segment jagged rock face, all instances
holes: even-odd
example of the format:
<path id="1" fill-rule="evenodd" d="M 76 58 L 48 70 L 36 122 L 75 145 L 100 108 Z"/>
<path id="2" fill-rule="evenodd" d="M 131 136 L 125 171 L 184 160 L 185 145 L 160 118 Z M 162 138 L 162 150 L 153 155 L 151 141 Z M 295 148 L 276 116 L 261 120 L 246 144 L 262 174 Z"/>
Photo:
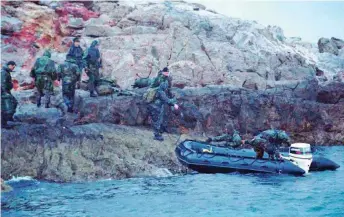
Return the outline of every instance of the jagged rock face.
<path id="1" fill-rule="evenodd" d="M 326 52 L 329 53 L 336 55 L 338 55 L 339 51 L 338 52 L 338 48 L 335 42 L 332 40 L 325 38 L 320 38 L 318 42 L 319 52 L 322 53 Z"/>
<path id="2" fill-rule="evenodd" d="M 174 145 L 178 138 L 176 135 L 171 135 L 165 138 L 165 142 L 157 142 L 152 139 L 152 135 L 150 131 L 116 125 L 96 124 L 92 124 L 67 128 L 58 128 L 47 125 L 30 124 L 19 126 L 15 129 L 11 130 L 2 130 L 2 136 L 1 140 L 2 144 L 1 177 L 8 179 L 14 176 L 30 176 L 34 178 L 60 182 L 93 180 L 97 179 L 112 178 L 118 179 L 131 177 L 154 176 L 166 175 L 165 169 L 167 169 L 174 173 L 178 173 L 184 170 L 175 157 L 174 152 Z"/>
<path id="3" fill-rule="evenodd" d="M 178 132 L 192 132 L 214 134 L 222 131 L 225 127 L 238 130 L 249 138 L 263 130 L 272 128 L 283 129 L 290 133 L 294 141 L 302 141 L 314 144 L 344 144 L 344 138 L 342 134 L 344 128 L 344 86 L 342 82 L 334 82 L 326 86 L 319 86 L 316 79 L 302 82 L 281 84 L 276 88 L 265 91 L 253 91 L 242 89 L 235 89 L 228 87 L 187 88 L 183 90 L 175 89 L 175 94 L 180 104 L 183 115 L 171 113 L 170 122 L 171 131 Z M 95 99 L 89 98 L 83 98 L 79 104 L 80 117 L 81 123 L 104 122 L 134 126 L 141 125 L 148 125 L 150 121 L 148 116 L 146 104 L 141 99 L 142 92 L 137 92 L 137 96 L 128 97 L 104 97 Z"/>
<path id="4" fill-rule="evenodd" d="M 225 128 L 238 130 L 244 139 L 250 139 L 259 132 L 266 129 L 275 128 L 286 130 L 290 135 L 293 142 L 305 142 L 324 145 L 344 144 L 344 84 L 340 82 L 333 82 L 325 86 L 319 86 L 317 81 L 313 79 L 308 81 L 280 84 L 276 87 L 265 91 L 236 88 L 225 86 L 211 86 L 203 88 L 194 88 L 174 89 L 174 93 L 181 108 L 179 113 L 170 112 L 169 131 L 177 134 L 164 134 L 165 142 L 161 143 L 153 140 L 153 132 L 143 128 L 149 126 L 150 120 L 148 116 L 146 103 L 142 102 L 142 96 L 144 89 L 134 91 L 135 96 L 118 96 L 114 95 L 94 98 L 90 98 L 87 92 L 78 90 L 76 95 L 76 109 L 79 114 L 69 115 L 64 115 L 55 108 L 37 108 L 32 103 L 34 99 L 33 91 L 29 90 L 17 92 L 15 96 L 20 103 L 14 118 L 18 121 L 11 130 L 3 129 L 1 139 L 2 147 L 1 153 L 2 161 L 2 177 L 7 179 L 13 176 L 31 176 L 35 178 L 53 181 L 77 181 L 110 178 L 123 178 L 153 175 L 164 175 L 165 167 L 176 174 L 184 170 L 175 158 L 174 151 L 180 132 L 192 139 L 206 139 L 197 135 L 211 136 L 222 132 Z M 60 95 L 52 99 L 52 105 L 56 107 L 60 105 Z"/>
<path id="5" fill-rule="evenodd" d="M 101 41 L 100 45 L 103 61 L 102 75 L 116 79 L 121 87 L 128 88 L 133 83 L 137 73 L 143 76 L 155 75 L 157 71 L 168 64 L 175 79 L 175 86 L 181 87 L 190 86 L 196 87 L 212 84 L 226 84 L 237 87 L 244 87 L 254 89 L 264 89 L 279 81 L 298 81 L 315 76 L 315 67 L 320 60 L 320 68 L 331 81 L 333 74 L 338 73 L 338 61 L 342 61 L 343 57 L 337 59 L 329 58 L 333 61 L 321 61 L 314 47 L 294 39 L 290 40 L 285 37 L 281 28 L 272 26 L 266 27 L 253 22 L 230 18 L 205 10 L 204 6 L 180 2 L 168 2 L 158 3 L 122 1 L 104 2 L 64 2 L 43 1 L 39 2 L 2 2 L 2 14 L 3 18 L 2 27 L 3 33 L 2 42 L 3 63 L 9 60 L 15 60 L 20 66 L 14 76 L 21 84 L 28 81 L 28 73 L 36 57 L 42 53 L 44 48 L 52 48 L 55 52 L 52 58 L 58 63 L 63 62 L 65 53 L 70 45 L 73 36 L 82 36 L 82 47 L 86 48 L 95 37 Z M 331 39 L 331 44 L 336 43 L 336 49 L 342 46 L 342 41 L 338 39 Z"/>

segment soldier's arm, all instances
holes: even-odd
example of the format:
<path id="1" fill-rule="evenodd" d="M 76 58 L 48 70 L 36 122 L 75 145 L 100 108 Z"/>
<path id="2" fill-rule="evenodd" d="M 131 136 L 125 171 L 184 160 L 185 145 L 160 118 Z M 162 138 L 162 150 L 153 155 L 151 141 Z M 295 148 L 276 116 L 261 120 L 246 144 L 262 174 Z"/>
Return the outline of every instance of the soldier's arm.
<path id="1" fill-rule="evenodd" d="M 1 73 L 1 90 L 2 92 L 6 92 L 7 75 L 6 74 L 8 73 L 4 73 L 2 70 Z"/>
<path id="2" fill-rule="evenodd" d="M 75 56 L 74 51 L 74 50 L 73 46 L 71 46 L 68 51 L 67 56 L 71 56 L 74 57 Z"/>
<path id="3" fill-rule="evenodd" d="M 153 78 L 153 80 L 150 86 L 151 88 L 155 88 L 155 87 L 159 86 L 158 81 L 159 80 L 158 77 L 154 77 L 156 78 Z"/>
<path id="4" fill-rule="evenodd" d="M 83 66 L 83 67 L 87 68 L 88 57 L 89 57 L 88 53 L 88 49 L 87 48 L 83 54 L 82 60 Z"/>
<path id="5" fill-rule="evenodd" d="M 36 76 L 36 67 L 38 63 L 38 60 L 36 60 L 36 61 L 32 68 L 30 72 L 30 77 L 35 78 Z"/>
<path id="6" fill-rule="evenodd" d="M 60 81 L 62 77 L 62 68 L 60 64 L 57 69 L 57 80 Z"/>
<path id="7" fill-rule="evenodd" d="M 57 72 L 55 64 L 52 60 L 50 64 L 51 64 L 51 68 L 52 76 L 51 74 L 52 80 L 56 80 L 57 78 Z"/>
<path id="8" fill-rule="evenodd" d="M 76 74 L 77 81 L 80 81 L 82 72 L 80 68 L 78 66 L 74 66 L 75 76 Z"/>
<path id="9" fill-rule="evenodd" d="M 7 76 L 8 82 L 8 86 L 9 90 L 12 90 L 13 88 L 12 78 L 11 75 L 7 75 L 8 77 Z"/>
<path id="10" fill-rule="evenodd" d="M 172 106 L 177 103 L 175 101 L 174 99 L 170 99 L 166 94 L 165 92 L 159 89 L 157 90 L 159 91 L 157 91 L 159 99 L 164 103 L 166 103 L 170 105 L 171 106 Z"/>

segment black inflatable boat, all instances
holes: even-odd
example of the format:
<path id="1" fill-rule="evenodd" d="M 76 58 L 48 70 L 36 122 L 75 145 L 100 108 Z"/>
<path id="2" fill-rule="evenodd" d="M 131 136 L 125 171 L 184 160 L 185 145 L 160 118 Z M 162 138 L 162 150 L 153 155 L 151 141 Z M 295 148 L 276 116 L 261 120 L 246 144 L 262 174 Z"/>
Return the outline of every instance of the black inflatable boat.
<path id="1" fill-rule="evenodd" d="M 204 142 L 189 140 L 185 140 L 176 147 L 175 152 L 178 159 L 182 164 L 193 170 L 203 173 L 227 173 L 235 171 L 244 172 L 253 172 L 272 173 L 289 174 L 299 176 L 304 174 L 307 172 L 289 160 L 284 159 L 278 160 L 274 160 L 268 159 L 268 155 L 264 155 L 263 159 L 256 159 L 254 150 L 247 149 L 236 150 L 223 147 L 214 146 Z M 340 166 L 328 159 L 321 157 L 313 157 L 313 160 L 309 168 L 309 171 L 335 170 Z"/>

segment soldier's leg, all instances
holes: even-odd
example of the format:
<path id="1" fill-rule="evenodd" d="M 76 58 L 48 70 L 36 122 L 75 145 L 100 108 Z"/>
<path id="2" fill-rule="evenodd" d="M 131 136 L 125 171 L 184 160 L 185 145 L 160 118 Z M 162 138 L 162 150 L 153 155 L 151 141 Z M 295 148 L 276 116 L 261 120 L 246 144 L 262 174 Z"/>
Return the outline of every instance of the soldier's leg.
<path id="1" fill-rule="evenodd" d="M 95 77 L 93 72 L 91 70 L 89 73 L 88 88 L 90 92 L 90 96 L 92 97 L 96 97 L 98 95 L 95 92 Z"/>
<path id="2" fill-rule="evenodd" d="M 268 144 L 266 150 L 267 154 L 268 152 L 269 158 L 269 159 L 273 160 L 274 158 L 275 151 L 274 150 L 274 146 L 272 144 Z"/>
<path id="3" fill-rule="evenodd" d="M 70 95 L 70 101 L 72 113 L 74 110 L 74 103 L 75 99 L 74 101 L 75 97 L 75 87 L 76 86 L 72 87 Z"/>
<path id="4" fill-rule="evenodd" d="M 254 148 L 254 149 L 256 153 L 256 158 L 258 159 L 262 159 L 264 155 L 264 149 L 262 147 L 258 146 Z"/>
<path id="5" fill-rule="evenodd" d="M 42 90 L 38 88 L 37 88 L 36 103 L 37 107 L 40 107 L 41 105 L 41 98 L 44 96 L 43 91 L 44 90 Z"/>
<path id="6" fill-rule="evenodd" d="M 44 85 L 43 92 L 45 100 L 44 99 L 45 107 L 45 108 L 49 108 L 50 106 L 50 99 L 52 94 L 53 96 L 53 82 L 50 78 L 46 77 L 44 77 Z"/>
<path id="7" fill-rule="evenodd" d="M 152 123 L 154 134 L 154 139 L 157 140 L 162 141 L 163 139 L 161 135 L 160 129 L 161 127 L 161 119 L 160 117 L 161 113 L 161 109 L 157 107 L 153 106 L 149 106 L 150 116 L 151 114 Z"/>
<path id="8" fill-rule="evenodd" d="M 45 101 L 44 99 L 45 107 L 46 108 L 50 108 L 50 103 L 52 92 L 48 90 L 44 90 L 44 95 Z"/>
<path id="9" fill-rule="evenodd" d="M 170 107 L 166 105 L 164 105 L 164 110 L 162 115 L 162 119 L 161 130 L 160 128 L 161 132 L 161 133 L 166 132 L 167 134 L 168 130 L 168 124 L 170 112 Z"/>
<path id="10" fill-rule="evenodd" d="M 95 95 L 98 95 L 98 91 L 97 88 L 99 85 L 100 77 L 99 73 L 99 69 L 97 66 L 94 70 L 94 91 Z"/>
<path id="11" fill-rule="evenodd" d="M 7 122 L 6 113 L 5 115 L 2 111 L 1 113 L 1 127 L 3 128 L 7 127 Z"/>

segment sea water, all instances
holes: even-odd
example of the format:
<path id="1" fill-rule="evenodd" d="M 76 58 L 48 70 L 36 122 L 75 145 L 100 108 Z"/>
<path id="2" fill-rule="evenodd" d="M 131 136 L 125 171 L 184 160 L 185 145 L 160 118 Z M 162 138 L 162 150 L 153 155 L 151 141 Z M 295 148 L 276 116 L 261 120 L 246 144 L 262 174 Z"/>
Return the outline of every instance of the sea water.
<path id="1" fill-rule="evenodd" d="M 180 176 L 173 176 L 165 178 L 137 178 L 121 180 L 106 180 L 93 182 L 75 183 L 52 183 L 31 179 L 27 177 L 16 178 L 7 182 L 13 187 L 13 191 L 1 195 L 2 217 L 28 217 L 32 216 L 43 217 L 48 216 L 71 217 L 136 217 L 140 216 L 145 217 L 177 216 L 181 217 L 204 216 L 208 217 L 217 216 L 235 217 L 254 216 L 284 216 L 288 217 L 295 216 L 312 216 L 344 217 L 344 147 L 337 147 L 323 148 L 316 154 L 324 156 L 338 163 L 341 167 L 335 171 L 313 172 L 303 177 L 297 177 L 288 175 L 268 174 L 241 174 L 237 173 L 225 174 L 195 174 Z"/>

